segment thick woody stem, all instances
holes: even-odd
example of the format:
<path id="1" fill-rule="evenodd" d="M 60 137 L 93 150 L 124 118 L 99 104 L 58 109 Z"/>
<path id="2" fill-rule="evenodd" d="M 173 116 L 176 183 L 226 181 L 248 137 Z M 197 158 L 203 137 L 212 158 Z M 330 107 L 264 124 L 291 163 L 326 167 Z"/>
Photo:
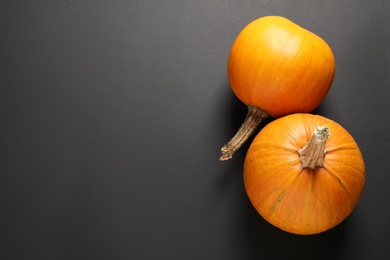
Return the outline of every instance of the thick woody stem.
<path id="1" fill-rule="evenodd" d="M 298 153 L 302 168 L 309 168 L 313 170 L 317 167 L 324 167 L 324 157 L 327 151 L 325 150 L 326 140 L 330 135 L 330 131 L 327 125 L 324 126 L 317 126 L 315 130 L 313 135 L 305 146 L 301 149 L 297 151 Z"/>
<path id="2" fill-rule="evenodd" d="M 250 105 L 248 105 L 248 112 L 246 117 L 243 123 L 233 138 L 224 146 L 221 149 L 222 156 L 218 160 L 225 161 L 231 159 L 233 155 L 245 142 L 253 133 L 254 131 L 260 124 L 265 118 L 269 117 L 269 113 L 261 108 Z"/>

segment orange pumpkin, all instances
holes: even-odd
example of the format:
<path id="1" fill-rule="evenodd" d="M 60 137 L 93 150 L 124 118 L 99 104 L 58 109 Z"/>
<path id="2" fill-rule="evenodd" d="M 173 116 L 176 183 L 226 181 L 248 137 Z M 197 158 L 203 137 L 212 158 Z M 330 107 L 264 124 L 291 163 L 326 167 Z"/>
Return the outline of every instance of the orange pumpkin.
<path id="1" fill-rule="evenodd" d="M 323 232 L 335 226 L 344 220 L 352 211 L 358 202 L 364 189 L 365 179 L 365 168 L 363 158 L 358 146 L 351 135 L 339 124 L 322 116 L 307 114 L 293 114 L 275 120 L 264 127 L 255 138 L 246 155 L 244 166 L 244 183 L 247 194 L 254 207 L 263 218 L 274 226 L 291 233 L 308 235 Z"/>
<path id="2" fill-rule="evenodd" d="M 335 60 L 331 48 L 323 39 L 285 18 L 277 16 L 266 16 L 252 22 L 241 31 L 234 42 L 228 60 L 228 76 L 231 87 L 237 97 L 248 106 L 248 115 L 246 119 L 252 122 L 244 122 L 242 127 L 234 138 L 223 148 L 221 160 L 230 159 L 235 151 L 242 145 L 264 118 L 271 116 L 276 118 L 293 113 L 305 113 L 310 112 L 320 104 L 327 94 L 333 81 L 335 72 Z"/>

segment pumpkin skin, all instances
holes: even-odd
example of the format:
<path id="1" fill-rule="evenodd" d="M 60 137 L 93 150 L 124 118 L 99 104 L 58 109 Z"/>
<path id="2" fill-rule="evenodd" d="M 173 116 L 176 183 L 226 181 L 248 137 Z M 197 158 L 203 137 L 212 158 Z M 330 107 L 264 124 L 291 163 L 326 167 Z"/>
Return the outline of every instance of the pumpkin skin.
<path id="1" fill-rule="evenodd" d="M 303 235 L 315 234 L 328 230 L 342 222 L 352 211 L 358 202 L 364 189 L 365 179 L 365 167 L 362 155 L 357 144 L 351 135 L 339 124 L 322 116 L 307 114 L 293 114 L 275 120 L 264 127 L 254 139 L 246 155 L 244 166 L 244 183 L 247 194 L 253 206 L 264 219 L 273 225 L 287 232 Z M 325 145 L 324 167 L 302 168 L 297 151 L 306 145 L 313 134 L 313 130 L 319 125 L 327 125 L 331 133 L 327 139 Z"/>
<path id="2" fill-rule="evenodd" d="M 311 112 L 320 104 L 327 94 L 333 81 L 335 72 L 335 60 L 331 48 L 323 39 L 285 18 L 278 16 L 266 16 L 253 21 L 240 32 L 233 44 L 228 59 L 228 76 L 231 87 L 236 96 L 245 104 L 258 107 L 266 111 L 274 118 L 293 113 L 304 113 Z"/>

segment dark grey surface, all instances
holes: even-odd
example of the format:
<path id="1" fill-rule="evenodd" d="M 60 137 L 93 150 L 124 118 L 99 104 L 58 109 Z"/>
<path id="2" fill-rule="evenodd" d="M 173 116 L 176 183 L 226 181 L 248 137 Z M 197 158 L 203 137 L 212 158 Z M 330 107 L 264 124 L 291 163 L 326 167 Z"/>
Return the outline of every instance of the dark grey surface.
<path id="1" fill-rule="evenodd" d="M 313 1 L 306 0 L 220 1 L 79 1 L 0 1 L 0 94 L 1 132 L 0 217 L 1 259 L 299 259 L 389 259 L 390 206 L 389 171 L 390 135 L 389 102 L 390 96 L 390 2 L 385 0 Z M 235 132 L 246 115 L 246 107 L 234 97 L 227 81 L 226 66 L 229 50 L 238 32 L 250 21 L 265 15 L 282 15 L 321 35 L 333 49 L 337 63 L 337 71 L 333 87 L 323 103 L 315 112 L 339 122 L 353 135 L 360 146 L 366 162 L 367 178 L 364 194 L 356 209 L 348 219 L 332 230 L 315 236 L 295 236 L 276 229 L 265 222 L 254 210 L 247 199 L 242 182 L 242 167 L 248 143 L 228 162 L 218 162 L 220 148 Z"/>

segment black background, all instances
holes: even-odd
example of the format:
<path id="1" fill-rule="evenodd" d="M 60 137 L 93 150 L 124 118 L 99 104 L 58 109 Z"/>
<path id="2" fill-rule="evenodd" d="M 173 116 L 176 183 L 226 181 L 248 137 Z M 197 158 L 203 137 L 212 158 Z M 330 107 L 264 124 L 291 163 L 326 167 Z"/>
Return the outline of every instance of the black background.
<path id="1" fill-rule="evenodd" d="M 390 162 L 389 108 L 390 90 L 390 0 L 341 0 L 321 1 L 299 0 L 227 1 L 180 0 L 162 1 L 113 0 L 109 1 L 4 1 L 0 2 L 0 131 L 1 136 L 0 215 L 0 259 L 343 259 L 387 259 L 390 255 L 389 239 L 390 223 Z M 284 16 L 323 37 L 333 49 L 337 64 L 337 70 L 333 86 L 323 103 L 313 112 L 337 121 L 351 133 L 359 145 L 365 158 L 367 177 L 364 194 L 354 211 L 342 224 L 322 234 L 311 236 L 298 236 L 283 232 L 265 222 L 256 212 L 247 199 L 242 180 L 242 166 L 250 141 L 228 162 L 218 162 L 221 146 L 226 143 L 239 127 L 246 114 L 246 108 L 232 93 L 227 78 L 226 67 L 229 50 L 239 31 L 251 21 L 264 15 L 279 15 Z"/>

